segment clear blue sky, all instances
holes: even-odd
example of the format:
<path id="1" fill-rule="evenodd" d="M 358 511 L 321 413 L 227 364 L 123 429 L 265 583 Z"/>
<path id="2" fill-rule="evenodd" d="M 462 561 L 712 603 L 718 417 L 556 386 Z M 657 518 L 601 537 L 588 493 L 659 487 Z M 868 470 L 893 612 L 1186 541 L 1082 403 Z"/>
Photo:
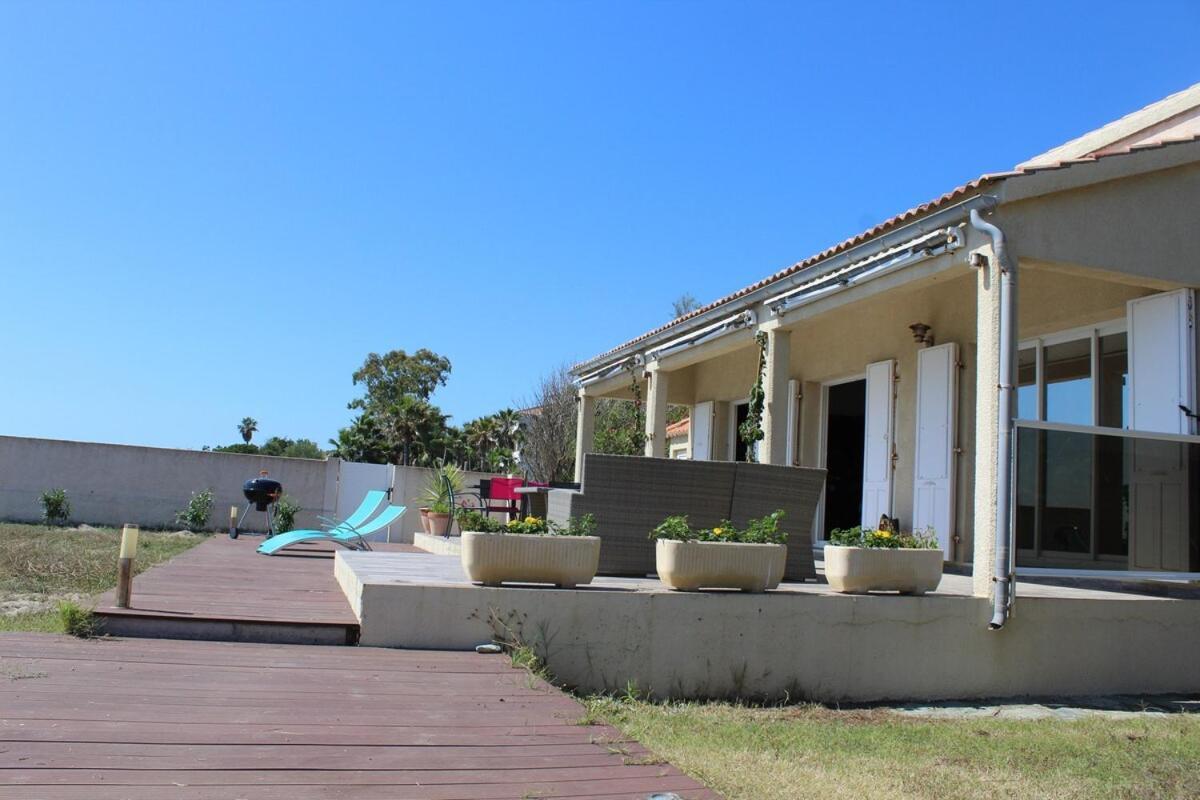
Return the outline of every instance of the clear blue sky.
<path id="1" fill-rule="evenodd" d="M 984 172 L 1001 169 L 1199 80 L 1199 4 L 1003 4 L 597 3 L 62 3 L 7 1 L 0 12 L 0 433 L 190 447 L 234 441 L 241 416 L 257 417 L 261 434 L 326 440 L 350 419 L 351 373 L 369 351 L 428 347 L 451 358 L 454 375 L 434 399 L 459 422 L 522 401 L 540 372 L 600 352 L 667 319 L 672 299 L 685 291 L 710 301 Z"/>

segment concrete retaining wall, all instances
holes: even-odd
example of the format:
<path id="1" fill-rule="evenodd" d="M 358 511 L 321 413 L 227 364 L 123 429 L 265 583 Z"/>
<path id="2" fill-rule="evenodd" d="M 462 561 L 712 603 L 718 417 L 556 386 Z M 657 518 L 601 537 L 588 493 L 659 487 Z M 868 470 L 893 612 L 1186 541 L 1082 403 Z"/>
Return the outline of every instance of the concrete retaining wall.
<path id="1" fill-rule="evenodd" d="M 213 490 L 215 503 L 209 526 L 216 531 L 227 528 L 230 505 L 245 508 L 241 485 L 264 469 L 284 485 L 286 493 L 303 508 L 297 519 L 297 527 L 319 527 L 318 516 L 336 516 L 340 459 L 315 460 L 98 443 L 0 436 L 0 520 L 37 521 L 41 518 L 40 494 L 47 489 L 65 488 L 72 507 L 71 522 L 98 525 L 138 524 L 150 528 L 176 528 L 175 514 L 185 506 L 193 491 Z M 418 499 L 429 481 L 432 470 L 414 467 L 395 467 L 392 503 L 406 505 L 409 509 L 391 529 L 392 541 L 412 542 L 412 533 L 419 529 Z M 252 510 L 243 527 L 252 531 L 265 528 L 265 515 Z M 465 484 L 472 485 L 487 474 L 464 473 Z"/>
<path id="2" fill-rule="evenodd" d="M 623 690 L 630 681 L 657 698 L 758 697 L 822 702 L 1139 693 L 1200 692 L 1200 600 L 1021 598 L 1015 616 L 1000 633 L 987 630 L 990 608 L 987 599 L 961 596 L 840 596 L 781 593 L 763 595 L 476 587 L 465 585 L 364 583 L 339 553 L 334 572 L 361 621 L 361 644 L 426 649 L 467 649 L 500 635 L 517 635 L 536 649 L 559 680 L 588 692 Z"/>

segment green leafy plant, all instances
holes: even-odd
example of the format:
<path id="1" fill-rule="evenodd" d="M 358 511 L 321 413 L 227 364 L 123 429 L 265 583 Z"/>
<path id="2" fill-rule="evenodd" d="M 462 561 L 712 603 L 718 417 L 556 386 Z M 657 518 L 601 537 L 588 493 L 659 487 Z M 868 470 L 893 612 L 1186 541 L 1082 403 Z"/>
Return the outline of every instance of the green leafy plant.
<path id="1" fill-rule="evenodd" d="M 68 522 L 72 508 L 64 488 L 45 490 L 40 497 L 40 501 L 43 511 L 42 517 L 44 524 L 52 526 L 63 526 Z"/>
<path id="2" fill-rule="evenodd" d="M 528 517 L 510 520 L 504 527 L 504 532 L 508 533 L 523 534 L 546 534 L 551 531 L 546 520 L 535 516 L 526 516 Z"/>
<path id="3" fill-rule="evenodd" d="M 91 638 L 97 635 L 99 627 L 98 621 L 92 611 L 81 606 L 73 601 L 59 601 L 58 610 L 63 630 L 68 634 L 80 638 Z"/>
<path id="4" fill-rule="evenodd" d="M 284 533 L 295 529 L 295 517 L 303 509 L 289 495 L 283 494 L 275 504 L 274 519 L 274 529 L 276 533 Z"/>
<path id="5" fill-rule="evenodd" d="M 500 520 L 491 518 L 483 513 L 473 509 L 462 509 L 457 512 L 456 518 L 461 531 L 466 531 L 488 533 L 498 533 L 504 531 L 505 525 Z"/>
<path id="6" fill-rule="evenodd" d="M 551 534 L 563 536 L 589 536 L 593 534 L 596 525 L 594 516 L 589 513 L 578 517 L 570 516 L 564 526 L 553 522 L 549 523 Z"/>
<path id="7" fill-rule="evenodd" d="M 190 531 L 195 532 L 202 530 L 207 526 L 214 504 L 213 492 L 209 489 L 198 492 L 193 492 L 185 508 L 176 513 L 176 522 L 185 527 Z"/>
<path id="8" fill-rule="evenodd" d="M 829 535 L 829 543 L 837 546 L 885 549 L 938 549 L 940 545 L 931 527 L 920 533 L 913 532 L 901 533 L 883 530 L 865 529 L 857 526 L 849 529 L 834 529 Z"/>
<path id="9" fill-rule="evenodd" d="M 765 437 L 762 428 L 762 420 L 765 402 L 765 393 L 763 385 L 766 363 L 768 340 L 765 332 L 759 332 L 755 338 L 759 346 L 759 357 L 757 378 L 750 394 L 747 417 L 738 429 L 739 436 L 746 445 L 747 449 L 747 461 L 755 461 L 755 445 Z"/>
<path id="10" fill-rule="evenodd" d="M 745 543 L 754 544 L 786 544 L 788 537 L 788 533 L 780 529 L 780 522 L 784 516 L 784 510 L 777 510 L 763 517 L 749 520 L 745 528 L 739 529 L 726 519 L 711 528 L 695 528 L 689 524 L 687 517 L 678 515 L 668 517 L 649 533 L 651 539 L 686 541 Z"/>
<path id="11" fill-rule="evenodd" d="M 71 517 L 71 500 L 67 498 L 67 489 L 46 489 L 38 500 L 42 505 L 42 521 L 48 525 L 65 525 Z"/>
<path id="12" fill-rule="evenodd" d="M 432 513 L 450 513 L 451 490 L 456 494 L 463 490 L 463 479 L 461 470 L 453 464 L 444 464 L 434 469 L 420 498 L 422 505 L 427 506 Z"/>

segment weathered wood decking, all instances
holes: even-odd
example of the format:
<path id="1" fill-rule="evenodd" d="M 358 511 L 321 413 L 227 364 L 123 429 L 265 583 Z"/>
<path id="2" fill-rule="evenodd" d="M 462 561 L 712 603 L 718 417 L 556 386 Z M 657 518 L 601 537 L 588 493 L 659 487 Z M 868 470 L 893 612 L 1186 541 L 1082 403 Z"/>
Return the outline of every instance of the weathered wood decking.
<path id="1" fill-rule="evenodd" d="M 534 798 L 643 798 L 654 792 L 673 791 L 688 799 L 718 796 L 606 726 L 579 725 L 582 706 L 554 688 L 510 666 L 506 657 L 465 653 L 141 639 L 83 641 L 55 635 L 5 634 L 0 635 L 0 800 L 88 800 L 177 798 L 181 800 L 433 799 Z"/>
<path id="2" fill-rule="evenodd" d="M 96 610 L 111 634 L 301 644 L 351 644 L 357 641 L 358 621 L 333 577 L 332 545 L 302 545 L 271 557 L 254 553 L 262 538 L 248 535 L 235 540 L 217 534 L 204 543 L 134 578 L 131 609 L 116 609 L 114 591 L 100 597 Z M 416 550 L 410 546 L 379 544 L 376 549 L 395 552 Z"/>

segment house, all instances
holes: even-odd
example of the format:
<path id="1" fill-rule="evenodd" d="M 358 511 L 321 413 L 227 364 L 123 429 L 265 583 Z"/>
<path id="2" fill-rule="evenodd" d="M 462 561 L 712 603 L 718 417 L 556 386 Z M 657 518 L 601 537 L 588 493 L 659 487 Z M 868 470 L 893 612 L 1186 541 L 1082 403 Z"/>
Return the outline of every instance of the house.
<path id="1" fill-rule="evenodd" d="M 691 458 L 689 437 L 690 433 L 690 417 L 684 417 L 678 421 L 667 425 L 665 431 L 667 457 L 674 459 L 687 459 Z"/>
<path id="2" fill-rule="evenodd" d="M 1200 578 L 1200 439 L 1197 434 L 1195 290 L 1200 284 L 1200 89 L 1198 84 L 1000 173 L 990 173 L 573 367 L 580 393 L 576 470 L 591 449 L 596 398 L 631 398 L 631 378 L 646 399 L 646 456 L 666 456 L 676 449 L 666 418 L 668 403 L 691 407 L 687 445 L 692 459 L 745 460 L 747 448 L 738 435 L 765 344 L 763 438 L 757 455 L 765 463 L 825 467 L 829 474 L 813 537 L 823 540 L 834 528 L 875 525 L 883 513 L 899 518 L 903 528 L 934 531 L 948 561 L 972 565 L 977 595 L 995 596 L 999 624 L 1007 608 L 1006 587 L 1016 573 Z"/>

